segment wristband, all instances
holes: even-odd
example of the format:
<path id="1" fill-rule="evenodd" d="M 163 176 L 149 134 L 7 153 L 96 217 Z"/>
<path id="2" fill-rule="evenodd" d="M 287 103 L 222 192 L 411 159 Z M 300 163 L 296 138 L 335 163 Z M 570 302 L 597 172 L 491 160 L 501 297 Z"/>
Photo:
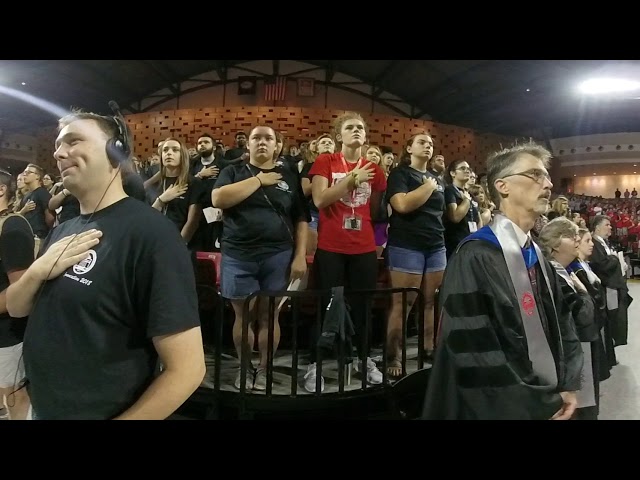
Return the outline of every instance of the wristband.
<path id="1" fill-rule="evenodd" d="M 354 187 L 357 188 L 358 188 L 361 182 L 359 180 L 358 174 L 355 172 L 351 172 L 351 176 L 353 177 L 354 183 Z"/>

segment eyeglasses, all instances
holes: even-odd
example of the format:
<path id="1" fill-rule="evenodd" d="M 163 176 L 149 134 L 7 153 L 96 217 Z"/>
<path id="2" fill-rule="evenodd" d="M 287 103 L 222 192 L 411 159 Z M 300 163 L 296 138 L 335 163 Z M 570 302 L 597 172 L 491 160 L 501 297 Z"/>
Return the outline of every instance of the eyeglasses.
<path id="1" fill-rule="evenodd" d="M 504 179 L 513 176 L 523 176 L 532 180 L 537 183 L 542 183 L 545 179 L 551 182 L 550 174 L 546 171 L 541 169 L 531 169 L 525 171 L 511 174 L 501 177 Z"/>
<path id="2" fill-rule="evenodd" d="M 37 172 L 30 170 L 25 170 L 23 173 L 23 175 L 35 174 Z"/>
<path id="3" fill-rule="evenodd" d="M 471 170 L 471 168 L 469 167 L 463 167 L 465 166 L 457 168 L 456 167 L 456 171 L 470 172 Z"/>

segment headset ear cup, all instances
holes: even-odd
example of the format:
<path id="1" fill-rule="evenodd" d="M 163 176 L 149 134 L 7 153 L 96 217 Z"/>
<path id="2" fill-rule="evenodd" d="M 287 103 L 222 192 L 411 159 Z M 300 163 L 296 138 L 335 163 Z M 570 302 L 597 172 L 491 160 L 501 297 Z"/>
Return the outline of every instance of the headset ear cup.
<path id="1" fill-rule="evenodd" d="M 120 159 L 123 157 L 122 150 L 118 148 L 117 143 L 122 143 L 115 139 L 110 139 L 106 144 L 106 153 L 109 160 L 113 168 L 117 168 L 120 163 Z"/>

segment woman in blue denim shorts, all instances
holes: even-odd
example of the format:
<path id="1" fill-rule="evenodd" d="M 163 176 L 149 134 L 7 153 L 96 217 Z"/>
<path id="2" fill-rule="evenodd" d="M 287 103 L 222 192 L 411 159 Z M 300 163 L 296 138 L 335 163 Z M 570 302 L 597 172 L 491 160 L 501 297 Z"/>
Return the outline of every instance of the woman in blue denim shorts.
<path id="1" fill-rule="evenodd" d="M 248 164 L 232 165 L 222 171 L 212 192 L 212 206 L 223 209 L 223 231 L 221 245 L 221 284 L 222 296 L 230 300 L 235 313 L 235 322 L 233 328 L 233 340 L 240 359 L 243 349 L 248 355 L 254 342 L 254 325 L 250 324 L 247 345 L 242 346 L 242 331 L 244 300 L 255 291 L 274 291 L 285 290 L 290 280 L 301 278 L 306 271 L 306 251 L 308 212 L 304 203 L 298 174 L 286 165 L 275 165 L 276 133 L 270 126 L 257 126 L 251 131 L 248 142 L 250 159 Z M 260 359 L 256 372 L 251 368 L 247 375 L 246 389 L 265 390 L 268 343 L 268 312 L 266 303 L 257 307 L 255 299 L 250 306 L 250 310 L 258 309 L 257 330 Z M 273 353 L 277 348 L 280 337 L 280 328 L 275 318 Z M 240 388 L 240 370 L 235 381 L 236 388 Z"/>
<path id="2" fill-rule="evenodd" d="M 387 265 L 390 271 L 391 284 L 393 288 L 422 288 L 426 301 L 425 313 L 424 344 L 427 356 L 432 355 L 434 342 L 433 336 L 434 326 L 434 304 L 435 292 L 441 283 L 446 264 L 446 252 L 444 244 L 444 230 L 442 219 L 445 208 L 444 185 L 439 177 L 428 167 L 433 153 L 433 141 L 430 135 L 423 133 L 413 135 L 406 144 L 403 150 L 400 166 L 392 170 L 388 179 L 387 198 L 392 208 L 386 255 Z M 389 317 L 387 333 L 387 342 L 389 359 L 388 374 L 393 377 L 401 375 L 402 327 L 402 294 L 395 294 Z M 408 313 L 416 299 L 408 296 L 410 304 L 406 307 Z"/>

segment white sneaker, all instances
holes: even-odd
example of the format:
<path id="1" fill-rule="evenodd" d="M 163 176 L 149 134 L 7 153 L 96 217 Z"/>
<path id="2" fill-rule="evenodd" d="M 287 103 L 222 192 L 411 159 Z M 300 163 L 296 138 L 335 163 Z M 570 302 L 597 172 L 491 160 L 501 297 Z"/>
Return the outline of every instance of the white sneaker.
<path id="1" fill-rule="evenodd" d="M 305 390 L 311 393 L 315 393 L 316 391 L 317 367 L 317 363 L 312 363 L 308 365 L 307 373 L 304 376 L 304 386 Z M 323 392 L 324 390 L 324 379 L 321 375 L 321 386 L 320 391 Z"/>
<path id="2" fill-rule="evenodd" d="M 247 369 L 246 375 L 246 379 L 245 383 L 246 391 L 249 391 L 253 389 L 254 381 L 254 373 L 253 369 Z M 240 390 L 241 384 L 241 369 L 239 368 L 234 384 L 237 389 Z"/>
<path id="3" fill-rule="evenodd" d="M 262 368 L 258 368 L 255 373 L 253 388 L 255 390 L 262 391 L 266 391 L 267 386 L 267 382 L 266 369 Z"/>
<path id="4" fill-rule="evenodd" d="M 381 384 L 383 380 L 383 375 L 377 367 L 375 362 L 369 357 L 367 357 L 367 383 L 374 385 Z M 360 360 L 356 367 L 356 371 L 360 371 L 364 370 L 361 367 L 362 362 Z"/>

